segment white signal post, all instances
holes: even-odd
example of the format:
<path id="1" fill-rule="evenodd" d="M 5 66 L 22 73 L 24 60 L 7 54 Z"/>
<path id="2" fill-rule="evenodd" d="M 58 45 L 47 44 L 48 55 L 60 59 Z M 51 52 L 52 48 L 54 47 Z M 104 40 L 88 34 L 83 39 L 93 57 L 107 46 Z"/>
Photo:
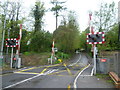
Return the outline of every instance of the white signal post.
<path id="1" fill-rule="evenodd" d="M 96 45 L 92 45 L 94 46 L 94 53 L 93 51 L 94 57 L 94 75 L 96 75 L 96 47 L 97 49 Z"/>
<path id="2" fill-rule="evenodd" d="M 13 61 L 13 48 L 12 46 L 11 53 L 11 63 L 10 61 L 11 65 L 10 64 L 11 67 L 12 68 L 13 63 L 12 65 Z"/>
<path id="3" fill-rule="evenodd" d="M 94 64 L 94 68 L 93 66 L 94 70 L 94 75 L 96 75 L 96 45 L 94 44 L 92 44 L 93 50 L 94 48 L 93 52 Z M 90 11 L 89 15 L 89 19 L 90 19 L 89 23 L 90 33 L 94 33 L 94 32 L 92 24 L 92 13 Z"/>

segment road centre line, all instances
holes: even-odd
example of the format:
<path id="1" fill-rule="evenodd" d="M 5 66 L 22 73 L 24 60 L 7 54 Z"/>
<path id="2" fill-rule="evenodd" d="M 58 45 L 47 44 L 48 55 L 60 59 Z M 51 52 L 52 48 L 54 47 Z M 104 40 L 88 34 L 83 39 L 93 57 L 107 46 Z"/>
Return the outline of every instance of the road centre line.
<path id="1" fill-rule="evenodd" d="M 80 71 L 80 72 L 77 76 L 74 81 L 74 88 L 77 88 L 76 83 L 78 78 L 83 72 L 84 71 L 90 66 L 90 64 L 86 66 L 81 70 L 83 71 Z"/>
<path id="2" fill-rule="evenodd" d="M 67 90 L 70 90 L 71 86 L 72 85 L 68 85 L 67 89 L 68 88 Z"/>

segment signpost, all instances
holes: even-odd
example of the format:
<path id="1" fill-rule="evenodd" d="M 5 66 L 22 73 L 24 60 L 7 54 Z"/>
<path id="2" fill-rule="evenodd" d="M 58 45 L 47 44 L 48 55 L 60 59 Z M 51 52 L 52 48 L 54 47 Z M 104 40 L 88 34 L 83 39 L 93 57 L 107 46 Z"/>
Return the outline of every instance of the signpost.
<path id="1" fill-rule="evenodd" d="M 12 47 L 11 52 L 11 63 L 10 61 L 11 64 L 10 65 L 12 69 L 13 65 L 13 48 L 18 46 L 18 40 L 16 38 L 12 38 L 10 39 L 6 39 L 6 47 Z"/>
<path id="2" fill-rule="evenodd" d="M 96 74 L 96 61 L 97 49 L 96 44 L 101 44 L 105 43 L 105 41 L 104 32 L 95 32 L 97 33 L 91 32 L 93 33 L 88 33 L 87 36 L 87 44 L 92 44 L 94 48 L 93 52 L 94 50 L 93 54 L 94 60 L 94 74 Z"/>
<path id="3" fill-rule="evenodd" d="M 20 26 L 20 30 L 18 38 L 16 38 L 6 39 L 6 47 L 12 47 L 11 52 L 11 65 L 10 65 L 12 69 L 13 65 L 13 50 L 14 52 L 13 48 L 16 47 L 17 48 L 16 53 L 16 58 L 15 56 L 16 60 L 16 64 L 15 68 L 20 68 L 21 66 L 21 58 L 19 58 L 20 47 L 20 43 L 22 35 L 22 23 Z"/>

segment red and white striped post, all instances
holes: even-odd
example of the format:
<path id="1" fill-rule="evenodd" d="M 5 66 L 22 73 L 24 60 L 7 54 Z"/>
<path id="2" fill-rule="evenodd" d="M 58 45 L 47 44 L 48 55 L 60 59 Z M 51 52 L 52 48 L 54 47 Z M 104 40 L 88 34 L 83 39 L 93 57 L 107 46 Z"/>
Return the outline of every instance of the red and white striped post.
<path id="1" fill-rule="evenodd" d="M 19 55 L 20 49 L 20 43 L 22 35 L 22 24 L 20 24 L 20 28 L 19 35 L 17 39 L 18 41 L 18 46 L 16 50 L 16 55 Z"/>
<path id="2" fill-rule="evenodd" d="M 20 44 L 22 36 L 22 24 L 20 24 L 20 28 L 19 35 L 17 39 L 18 41 L 18 45 L 16 49 L 16 54 L 17 62 L 17 66 L 20 67 L 21 65 L 21 59 L 19 58 L 20 48 Z"/>
<path id="3" fill-rule="evenodd" d="M 93 30 L 92 21 L 92 13 L 89 13 L 89 25 L 90 31 L 92 34 Z"/>
<path id="4" fill-rule="evenodd" d="M 51 59 L 51 63 L 52 65 L 52 60 L 55 53 L 54 48 L 54 39 L 52 45 L 52 50 Z"/>

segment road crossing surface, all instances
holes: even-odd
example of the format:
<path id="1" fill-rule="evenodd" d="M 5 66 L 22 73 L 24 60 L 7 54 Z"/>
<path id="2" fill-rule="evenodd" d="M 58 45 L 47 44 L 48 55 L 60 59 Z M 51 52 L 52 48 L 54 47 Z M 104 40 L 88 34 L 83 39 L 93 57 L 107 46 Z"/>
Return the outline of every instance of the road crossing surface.
<path id="1" fill-rule="evenodd" d="M 80 88 L 80 84 L 78 83 L 82 83 L 81 86 L 83 83 L 83 77 L 93 77 L 93 65 L 88 63 L 91 61 L 86 56 L 86 55 L 81 53 L 82 54 L 76 54 L 75 57 L 70 60 L 70 62 L 60 64 L 52 65 L 41 66 L 27 67 L 14 71 L 14 73 L 2 75 L 2 80 L 3 84 L 2 82 L 3 89 L 10 88 Z M 79 79 L 82 78 L 82 81 Z M 84 85 L 83 86 L 84 88 Z"/>

